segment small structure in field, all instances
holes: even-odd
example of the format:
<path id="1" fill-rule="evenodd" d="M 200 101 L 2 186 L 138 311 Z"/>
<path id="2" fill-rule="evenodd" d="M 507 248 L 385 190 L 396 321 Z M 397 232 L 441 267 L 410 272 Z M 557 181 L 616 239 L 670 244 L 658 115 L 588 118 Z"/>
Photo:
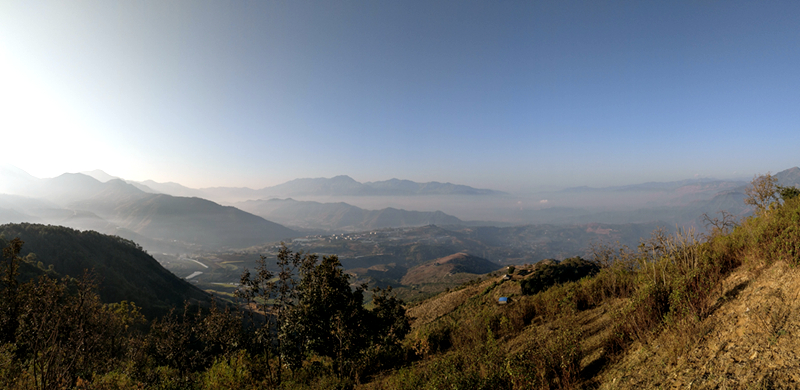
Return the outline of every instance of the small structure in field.
<path id="1" fill-rule="evenodd" d="M 503 305 L 508 304 L 508 298 L 506 297 L 500 297 L 498 301 L 498 304 Z"/>

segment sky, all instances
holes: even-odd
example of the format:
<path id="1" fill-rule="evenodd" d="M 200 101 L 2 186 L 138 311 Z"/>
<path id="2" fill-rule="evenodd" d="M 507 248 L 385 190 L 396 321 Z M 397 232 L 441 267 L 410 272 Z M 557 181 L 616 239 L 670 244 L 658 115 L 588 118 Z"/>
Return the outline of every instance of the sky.
<path id="1" fill-rule="evenodd" d="M 131 180 L 173 181 L 192 187 L 229 186 L 265 187 L 297 178 L 348 175 L 361 182 L 394 179 L 449 182 L 508 191 L 546 190 L 575 186 L 609 186 L 700 177 L 747 178 L 800 165 L 800 2 L 672 1 L 284 1 L 5 1 L 0 2 L 0 136 L 4 144 L 0 159 L 41 178 L 97 169 Z"/>

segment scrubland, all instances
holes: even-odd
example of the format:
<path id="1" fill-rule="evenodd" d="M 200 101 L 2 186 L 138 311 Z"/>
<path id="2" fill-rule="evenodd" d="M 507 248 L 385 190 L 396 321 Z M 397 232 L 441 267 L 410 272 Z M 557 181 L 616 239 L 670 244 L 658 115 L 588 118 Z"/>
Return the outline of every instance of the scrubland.
<path id="1" fill-rule="evenodd" d="M 593 261 L 601 267 L 594 276 L 555 285 L 533 295 L 522 295 L 521 283 L 537 274 L 533 273 L 503 281 L 500 275 L 435 297 L 407 310 L 413 321 L 406 345 L 418 360 L 362 386 L 371 389 L 537 389 L 718 388 L 796 388 L 800 382 L 798 348 L 800 344 L 800 323 L 797 316 L 800 305 L 800 197 L 766 207 L 755 216 L 739 221 L 709 218 L 709 233 L 702 236 L 686 230 L 670 236 L 659 229 L 636 248 L 595 245 Z M 500 296 L 510 297 L 511 303 L 500 306 L 497 301 Z M 517 273 L 537 268 L 531 266 L 516 268 Z"/>

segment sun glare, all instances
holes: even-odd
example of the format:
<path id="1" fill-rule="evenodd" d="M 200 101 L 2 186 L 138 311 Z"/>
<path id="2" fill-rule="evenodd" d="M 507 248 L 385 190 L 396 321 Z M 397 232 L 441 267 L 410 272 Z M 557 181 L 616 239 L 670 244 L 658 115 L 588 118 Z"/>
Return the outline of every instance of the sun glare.
<path id="1" fill-rule="evenodd" d="M 4 148 L 1 162 L 17 166 L 38 177 L 51 177 L 61 173 L 92 169 L 98 166 L 98 159 L 108 154 L 84 122 L 71 109 L 64 99 L 59 96 L 13 61 L 4 53 L 0 51 L 0 124 L 4 143 L 9 146 Z"/>

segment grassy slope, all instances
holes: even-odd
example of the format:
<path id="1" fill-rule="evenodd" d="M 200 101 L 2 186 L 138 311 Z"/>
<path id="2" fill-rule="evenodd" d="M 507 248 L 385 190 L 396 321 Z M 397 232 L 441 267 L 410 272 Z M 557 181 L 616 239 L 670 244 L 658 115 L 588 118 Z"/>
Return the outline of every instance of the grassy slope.
<path id="1" fill-rule="evenodd" d="M 669 237 L 657 233 L 639 249 L 604 252 L 614 263 L 594 277 L 553 287 L 533 296 L 522 296 L 518 280 L 502 282 L 497 276 L 430 299 L 408 309 L 414 319 L 413 330 L 405 342 L 420 357 L 417 362 L 362 386 L 377 389 L 446 388 L 601 388 L 605 389 L 693 387 L 698 388 L 795 388 L 800 379 L 796 369 L 800 362 L 796 352 L 800 346 L 800 275 L 795 267 L 800 261 L 800 198 L 762 216 L 747 219 L 730 232 L 719 232 L 707 240 L 687 234 Z M 496 305 L 498 296 L 511 296 L 511 305 Z"/>

